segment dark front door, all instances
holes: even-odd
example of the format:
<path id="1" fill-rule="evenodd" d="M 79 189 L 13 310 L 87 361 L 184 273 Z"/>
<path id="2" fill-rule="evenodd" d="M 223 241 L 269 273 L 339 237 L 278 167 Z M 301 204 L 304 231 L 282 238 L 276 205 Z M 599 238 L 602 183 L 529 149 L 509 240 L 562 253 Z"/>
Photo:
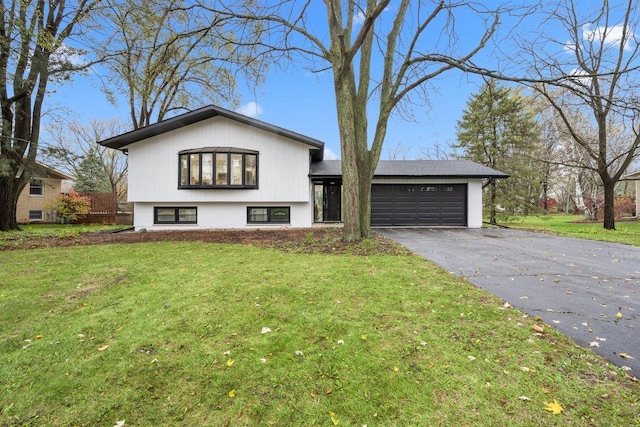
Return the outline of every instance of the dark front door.
<path id="1" fill-rule="evenodd" d="M 341 221 L 341 185 L 333 183 L 325 183 L 323 190 L 323 198 L 324 222 L 337 222 Z"/>

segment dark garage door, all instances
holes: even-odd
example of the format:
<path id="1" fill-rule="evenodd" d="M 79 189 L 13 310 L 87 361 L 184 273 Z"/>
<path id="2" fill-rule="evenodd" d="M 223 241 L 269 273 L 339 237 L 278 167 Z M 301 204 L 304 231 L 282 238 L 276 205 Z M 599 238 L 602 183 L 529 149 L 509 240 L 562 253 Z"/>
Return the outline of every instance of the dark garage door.
<path id="1" fill-rule="evenodd" d="M 466 207 L 467 186 L 463 184 L 410 185 L 402 184 L 373 184 L 372 189 L 371 212 L 371 226 L 467 226 Z"/>

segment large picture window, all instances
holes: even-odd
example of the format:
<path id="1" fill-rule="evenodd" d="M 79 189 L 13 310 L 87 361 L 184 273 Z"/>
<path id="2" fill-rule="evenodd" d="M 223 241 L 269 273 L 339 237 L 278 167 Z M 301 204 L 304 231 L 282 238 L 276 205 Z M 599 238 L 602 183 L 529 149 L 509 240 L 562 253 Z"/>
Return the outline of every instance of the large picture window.
<path id="1" fill-rule="evenodd" d="M 154 207 L 154 224 L 197 224 L 197 207 Z"/>
<path id="2" fill-rule="evenodd" d="M 247 223 L 290 223 L 290 207 L 247 207 Z"/>
<path id="3" fill-rule="evenodd" d="M 179 152 L 179 188 L 184 189 L 219 188 L 244 188 L 251 189 L 258 188 L 258 152 L 254 151 L 227 147 L 209 147 L 183 151 Z"/>

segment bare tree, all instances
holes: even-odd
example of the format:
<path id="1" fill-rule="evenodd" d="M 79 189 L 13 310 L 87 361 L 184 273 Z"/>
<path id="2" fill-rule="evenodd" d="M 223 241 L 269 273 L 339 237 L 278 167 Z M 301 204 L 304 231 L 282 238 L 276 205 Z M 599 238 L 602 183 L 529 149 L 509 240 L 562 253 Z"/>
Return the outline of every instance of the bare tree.
<path id="1" fill-rule="evenodd" d="M 497 29 L 500 13 L 506 10 L 492 9 L 480 3 L 464 1 L 421 1 L 401 0 L 393 3 L 389 0 L 326 0 L 322 2 L 287 0 L 276 2 L 244 2 L 231 0 L 223 7 L 209 9 L 212 13 L 236 19 L 240 34 L 244 24 L 261 28 L 260 46 L 280 63 L 286 60 L 304 62 L 313 72 L 332 71 L 342 158 L 344 241 L 356 241 L 370 236 L 370 207 L 372 178 L 380 157 L 389 119 L 393 113 L 410 114 L 412 106 L 428 99 L 431 80 L 454 67 L 475 68 L 471 60 L 486 45 Z M 457 25 L 458 15 L 465 16 L 465 26 Z M 368 133 L 370 122 L 373 135 Z"/>
<path id="2" fill-rule="evenodd" d="M 640 46 L 636 32 L 640 23 L 640 12 L 635 1 L 629 0 L 623 3 L 615 3 L 607 1 L 587 5 L 570 0 L 562 0 L 547 16 L 534 40 L 530 43 L 531 35 L 520 42 L 523 52 L 529 57 L 535 83 L 530 86 L 542 95 L 555 111 L 567 132 L 583 154 L 575 158 L 580 162 L 573 165 L 594 171 L 599 176 L 604 194 L 604 229 L 614 229 L 614 188 L 638 153 L 640 142 L 640 80 L 637 73 L 640 68 Z M 584 122 L 572 120 L 576 112 L 590 119 L 588 129 L 596 129 L 593 133 L 585 131 Z M 558 36 L 560 28 L 562 35 Z"/>
<path id="3" fill-rule="evenodd" d="M 82 28 L 80 24 L 98 4 L 100 0 L 77 0 L 71 1 L 49 0 L 5 0 L 0 7 L 0 113 L 1 117 L 0 142 L 0 231 L 19 229 L 16 219 L 17 200 L 22 190 L 29 181 L 38 151 L 42 111 L 49 83 L 56 78 L 61 78 L 88 64 L 77 65 L 73 60 L 77 51 L 64 43 L 78 34 Z"/>
<path id="4" fill-rule="evenodd" d="M 234 91 L 236 84 L 234 73 L 241 70 L 253 81 L 259 81 L 258 72 L 260 64 L 253 60 L 249 47 L 238 50 L 238 46 L 224 40 L 235 37 L 229 33 L 220 38 L 220 32 L 226 31 L 224 24 L 225 18 L 214 14 L 205 14 L 189 0 L 162 0 L 141 2 L 133 0 L 109 0 L 106 10 L 107 19 L 101 24 L 112 37 L 102 38 L 96 44 L 110 55 L 106 65 L 109 72 L 103 90 L 114 104 L 118 93 L 127 100 L 132 126 L 136 129 L 164 119 L 169 113 L 188 110 L 203 103 L 230 104 L 234 105 L 237 101 Z"/>
<path id="5" fill-rule="evenodd" d="M 78 177 L 81 162 L 89 156 L 95 156 L 98 160 L 104 176 L 108 181 L 110 191 L 116 193 L 118 200 L 122 201 L 126 200 L 127 161 L 125 156 L 120 150 L 112 150 L 101 145 L 97 142 L 122 133 L 127 129 L 124 124 L 117 120 L 98 120 L 94 119 L 88 125 L 83 125 L 76 120 L 66 121 L 62 120 L 52 121 L 48 127 L 49 144 L 43 146 L 41 153 L 47 164 L 67 172 L 72 175 Z"/>
<path id="6" fill-rule="evenodd" d="M 389 160 L 405 160 L 409 159 L 412 148 L 412 146 L 403 144 L 400 140 L 394 145 L 387 146 L 386 151 L 386 158 Z"/>
<path id="7" fill-rule="evenodd" d="M 434 160 L 449 160 L 461 156 L 452 145 L 451 143 L 444 145 L 439 142 L 435 142 L 432 146 L 421 146 L 419 149 L 420 152 L 425 159 Z"/>

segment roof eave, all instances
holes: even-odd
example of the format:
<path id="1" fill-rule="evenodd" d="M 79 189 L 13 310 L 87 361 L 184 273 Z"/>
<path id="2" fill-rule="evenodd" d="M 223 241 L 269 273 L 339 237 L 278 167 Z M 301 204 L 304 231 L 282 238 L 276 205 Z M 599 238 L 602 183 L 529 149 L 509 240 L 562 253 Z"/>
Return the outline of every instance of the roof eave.
<path id="1" fill-rule="evenodd" d="M 315 162 L 323 159 L 324 146 L 323 142 L 289 130 L 263 122 L 217 106 L 210 105 L 187 113 L 164 120 L 157 123 L 116 136 L 99 142 L 102 145 L 109 148 L 125 151 L 127 146 L 136 142 L 174 130 L 204 120 L 217 116 L 221 116 L 285 137 L 296 140 L 312 147 L 312 156 Z"/>

